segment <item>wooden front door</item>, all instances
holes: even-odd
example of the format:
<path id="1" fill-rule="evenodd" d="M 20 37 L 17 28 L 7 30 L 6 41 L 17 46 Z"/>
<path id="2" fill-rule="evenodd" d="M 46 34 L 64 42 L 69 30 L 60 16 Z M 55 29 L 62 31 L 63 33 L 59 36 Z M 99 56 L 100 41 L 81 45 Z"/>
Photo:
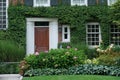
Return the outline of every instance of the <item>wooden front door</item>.
<path id="1" fill-rule="evenodd" d="M 48 51 L 49 49 L 49 27 L 35 27 L 35 52 L 37 52 Z"/>

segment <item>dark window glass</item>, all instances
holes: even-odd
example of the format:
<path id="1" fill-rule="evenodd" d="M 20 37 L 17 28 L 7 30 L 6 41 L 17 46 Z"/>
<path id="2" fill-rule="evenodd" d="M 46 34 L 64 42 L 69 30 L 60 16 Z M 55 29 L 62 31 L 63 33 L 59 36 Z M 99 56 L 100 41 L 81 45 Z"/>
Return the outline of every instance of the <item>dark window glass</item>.
<path id="1" fill-rule="evenodd" d="M 64 39 L 68 39 L 68 34 L 64 34 Z"/>
<path id="2" fill-rule="evenodd" d="M 66 26 L 64 29 L 65 32 L 68 32 L 68 30 Z"/>
<path id="3" fill-rule="evenodd" d="M 49 26 L 49 22 L 35 22 L 35 26 Z"/>

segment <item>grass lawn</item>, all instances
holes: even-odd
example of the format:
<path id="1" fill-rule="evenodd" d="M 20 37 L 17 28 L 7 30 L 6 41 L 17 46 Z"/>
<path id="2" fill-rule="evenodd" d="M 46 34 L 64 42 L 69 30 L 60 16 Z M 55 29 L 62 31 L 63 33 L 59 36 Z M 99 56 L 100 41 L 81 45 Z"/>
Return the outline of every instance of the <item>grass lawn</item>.
<path id="1" fill-rule="evenodd" d="M 120 77 L 109 76 L 105 76 L 91 75 L 62 75 L 58 76 L 42 76 L 28 77 L 24 77 L 23 80 L 120 80 Z"/>

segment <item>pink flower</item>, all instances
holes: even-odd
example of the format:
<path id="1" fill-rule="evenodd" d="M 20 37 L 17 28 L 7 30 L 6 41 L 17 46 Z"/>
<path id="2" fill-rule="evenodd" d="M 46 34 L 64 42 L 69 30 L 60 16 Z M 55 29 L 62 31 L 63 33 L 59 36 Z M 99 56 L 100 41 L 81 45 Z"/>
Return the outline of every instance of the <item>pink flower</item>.
<path id="1" fill-rule="evenodd" d="M 39 52 L 35 52 L 36 57 L 38 54 L 39 56 Z"/>
<path id="2" fill-rule="evenodd" d="M 69 46 L 67 46 L 67 49 L 72 48 Z"/>
<path id="3" fill-rule="evenodd" d="M 48 53 L 48 51 L 43 51 L 46 53 Z"/>

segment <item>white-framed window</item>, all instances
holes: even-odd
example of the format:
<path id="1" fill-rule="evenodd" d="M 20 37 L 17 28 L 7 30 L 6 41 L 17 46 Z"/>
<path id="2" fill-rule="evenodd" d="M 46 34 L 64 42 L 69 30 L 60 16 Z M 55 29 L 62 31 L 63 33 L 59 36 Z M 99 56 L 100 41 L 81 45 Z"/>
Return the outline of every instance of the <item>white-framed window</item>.
<path id="1" fill-rule="evenodd" d="M 50 0 L 33 0 L 34 2 L 34 7 L 37 7 L 42 6 L 46 7 L 50 6 Z"/>
<path id="2" fill-rule="evenodd" d="M 66 25 L 62 25 L 62 42 L 70 42 L 70 26 Z"/>
<path id="3" fill-rule="evenodd" d="M 87 23 L 86 28 L 86 41 L 88 46 L 93 47 L 101 45 L 100 44 L 101 39 L 101 35 L 100 24 L 99 23 L 95 23 L 91 22 L 92 23 Z"/>
<path id="4" fill-rule="evenodd" d="M 87 7 L 88 3 L 87 5 L 87 0 L 71 0 L 71 5 L 77 5 L 79 6 L 86 5 Z"/>
<path id="5" fill-rule="evenodd" d="M 117 0 L 108 0 L 108 4 L 109 6 L 115 3 Z"/>
<path id="6" fill-rule="evenodd" d="M 8 20 L 6 19 L 8 19 L 7 16 L 7 12 L 8 4 L 8 0 L 0 0 L 0 29 L 6 29 L 8 24 Z"/>
<path id="7" fill-rule="evenodd" d="M 119 27 L 115 25 L 111 25 L 110 30 L 110 42 L 111 44 L 120 45 L 120 28 L 117 28 Z"/>

